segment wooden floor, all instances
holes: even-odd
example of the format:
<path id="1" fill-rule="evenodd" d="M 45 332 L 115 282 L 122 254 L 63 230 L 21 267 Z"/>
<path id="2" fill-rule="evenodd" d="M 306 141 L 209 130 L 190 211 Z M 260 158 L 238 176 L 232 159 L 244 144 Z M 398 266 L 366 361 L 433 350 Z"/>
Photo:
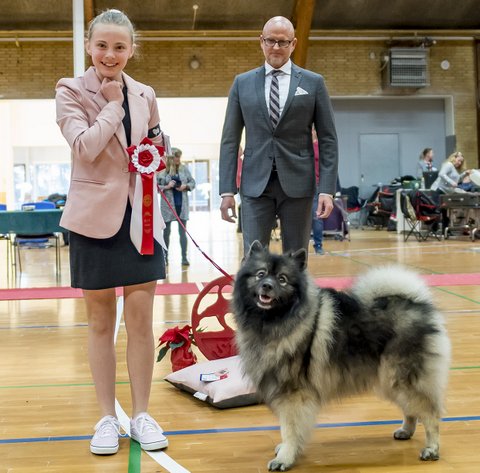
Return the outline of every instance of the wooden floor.
<path id="1" fill-rule="evenodd" d="M 86 319 L 82 298 L 31 300 L 0 300 L 0 472 L 28 472 L 97 473 L 142 472 L 255 473 L 264 471 L 280 438 L 277 420 L 264 405 L 225 410 L 215 409 L 168 385 L 162 378 L 171 371 L 168 359 L 156 364 L 150 410 L 169 434 L 170 446 L 158 461 L 174 460 L 167 470 L 153 458 L 132 448 L 128 438 L 121 439 L 119 453 L 113 456 L 100 458 L 89 453 L 89 441 L 98 413 L 86 355 Z M 434 463 L 421 463 L 417 457 L 423 443 L 423 428 L 408 442 L 394 441 L 391 436 L 401 415 L 395 407 L 370 395 L 348 399 L 328 407 L 318 417 L 319 426 L 293 471 L 300 472 L 357 473 L 472 473 L 480 471 L 480 290 L 477 286 L 461 284 L 431 288 L 439 306 L 445 314 L 453 346 L 453 357 L 445 418 L 441 426 L 441 459 Z M 309 269 L 314 277 L 352 276 L 381 263 L 399 262 L 423 274 L 480 273 L 480 243 L 463 238 L 419 243 L 412 239 L 405 243 L 397 233 L 369 229 L 352 231 L 352 241 L 326 240 L 326 256 L 310 254 Z M 230 274 L 238 269 L 241 239 L 234 226 L 218 220 L 217 216 L 196 213 L 189 222 L 189 229 L 200 247 Z M 0 241 L 0 289 L 57 286 L 54 271 L 54 250 L 26 250 L 22 253 L 24 273 L 14 281 L 7 279 L 5 242 Z M 166 283 L 209 281 L 221 275 L 190 242 L 190 268 L 181 268 L 177 232 L 173 229 L 169 273 Z M 196 295 L 171 295 L 155 297 L 155 333 L 157 337 L 171 326 L 187 324 Z M 125 362 L 125 333 L 122 325 L 118 340 L 118 401 L 128 414 L 130 407 L 128 377 Z M 69 286 L 68 249 L 63 246 L 61 286 Z M 279 242 L 273 242 L 273 248 L 278 250 Z"/>

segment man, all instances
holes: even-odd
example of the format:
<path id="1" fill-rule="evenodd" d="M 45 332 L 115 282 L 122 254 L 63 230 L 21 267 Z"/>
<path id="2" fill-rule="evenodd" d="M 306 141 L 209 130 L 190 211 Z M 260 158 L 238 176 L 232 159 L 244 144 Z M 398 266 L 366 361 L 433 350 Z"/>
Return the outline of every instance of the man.
<path id="1" fill-rule="evenodd" d="M 283 251 L 294 251 L 301 248 L 308 248 L 311 225 L 313 196 L 317 191 L 319 195 L 316 213 L 319 218 L 327 218 L 332 209 L 338 162 L 337 140 L 331 103 L 322 76 L 298 67 L 291 62 L 290 58 L 297 41 L 292 23 L 284 17 L 274 17 L 266 23 L 260 36 L 260 45 L 266 60 L 263 66 L 237 76 L 230 91 L 221 143 L 219 177 L 220 175 L 221 213 L 223 220 L 234 222 L 236 217 L 234 194 L 236 193 L 237 156 L 243 128 L 246 133 L 246 138 L 240 188 L 244 253 L 254 240 L 258 240 L 265 246 L 269 245 L 271 230 L 277 216 L 280 220 Z M 314 157 L 311 132 L 313 124 L 317 131 L 320 157 L 320 180 L 317 187 L 315 180 Z"/>

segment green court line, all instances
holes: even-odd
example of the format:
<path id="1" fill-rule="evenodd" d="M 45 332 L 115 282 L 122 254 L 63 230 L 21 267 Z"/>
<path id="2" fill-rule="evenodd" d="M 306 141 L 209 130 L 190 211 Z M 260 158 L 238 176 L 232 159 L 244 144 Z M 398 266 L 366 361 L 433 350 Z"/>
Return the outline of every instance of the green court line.
<path id="1" fill-rule="evenodd" d="M 480 301 L 473 299 L 470 298 L 466 296 L 461 295 L 455 292 L 445 289 L 442 287 L 434 286 L 433 288 L 439 291 L 445 292 L 446 293 L 474 303 L 480 305 Z"/>
<path id="2" fill-rule="evenodd" d="M 55 384 L 22 385 L 4 386 L 0 386 L 0 389 L 17 389 L 36 388 L 40 388 L 63 387 L 75 387 L 94 386 L 94 383 L 66 383 L 64 384 L 59 383 Z M 129 380 L 124 382 L 116 382 L 115 385 L 130 385 Z M 152 380 L 152 384 L 156 383 L 167 382 L 162 379 L 160 380 Z"/>
<path id="3" fill-rule="evenodd" d="M 128 473 L 140 473 L 141 469 L 141 448 L 140 444 L 136 441 L 130 438 L 129 460 Z"/>
<path id="4" fill-rule="evenodd" d="M 48 384 L 28 385 L 6 386 L 0 386 L 0 389 L 13 389 L 34 388 L 39 388 L 62 387 L 75 387 L 90 386 L 94 386 L 94 383 L 70 383 Z M 130 384 L 130 382 L 127 381 L 123 382 L 117 382 L 114 384 L 119 385 Z"/>
<path id="5" fill-rule="evenodd" d="M 26 389 L 41 388 L 64 387 L 83 387 L 88 386 L 92 387 L 95 385 L 92 383 L 81 383 L 75 384 L 70 383 L 66 384 L 48 384 L 30 385 L 26 385 L 0 386 L 0 389 Z M 464 370 L 473 370 L 480 369 L 480 365 L 476 366 L 467 366 L 451 367 L 448 369 L 452 371 L 457 370 L 457 371 Z M 152 384 L 167 383 L 163 378 L 159 380 L 152 380 Z M 129 385 L 131 382 L 116 382 L 115 385 Z"/>

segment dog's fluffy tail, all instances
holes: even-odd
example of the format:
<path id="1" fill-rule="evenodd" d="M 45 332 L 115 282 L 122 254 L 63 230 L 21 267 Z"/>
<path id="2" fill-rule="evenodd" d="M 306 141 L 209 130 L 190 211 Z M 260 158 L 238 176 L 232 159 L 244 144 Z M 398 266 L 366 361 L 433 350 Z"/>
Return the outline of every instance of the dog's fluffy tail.
<path id="1" fill-rule="evenodd" d="M 366 306 L 370 305 L 376 298 L 396 295 L 402 297 L 406 298 L 414 302 L 432 304 L 432 296 L 429 289 L 426 284 L 418 274 L 398 265 L 391 265 L 373 269 L 357 279 L 353 286 L 352 291 Z"/>

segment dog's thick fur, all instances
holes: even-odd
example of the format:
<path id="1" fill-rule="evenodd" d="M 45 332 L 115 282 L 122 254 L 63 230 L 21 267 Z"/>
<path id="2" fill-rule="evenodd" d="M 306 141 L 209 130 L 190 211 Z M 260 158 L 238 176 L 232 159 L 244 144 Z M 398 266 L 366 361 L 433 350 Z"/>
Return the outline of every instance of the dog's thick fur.
<path id="1" fill-rule="evenodd" d="M 237 344 L 246 371 L 264 400 L 280 419 L 282 442 L 276 449 L 276 456 L 268 464 L 269 471 L 284 471 L 290 468 L 303 448 L 313 427 L 319 408 L 329 400 L 375 388 L 385 397 L 398 405 L 404 413 L 403 426 L 394 432 L 394 439 L 407 440 L 414 434 L 417 420 L 422 420 L 426 434 L 426 444 L 420 455 L 421 460 L 437 460 L 439 456 L 439 423 L 443 408 L 443 398 L 447 383 L 450 355 L 450 344 L 441 315 L 434 306 L 429 290 L 417 275 L 398 266 L 375 269 L 360 277 L 349 293 L 317 287 L 305 270 L 307 253 L 303 250 L 287 255 L 272 254 L 255 241 L 235 279 L 232 306 L 237 326 Z"/>

